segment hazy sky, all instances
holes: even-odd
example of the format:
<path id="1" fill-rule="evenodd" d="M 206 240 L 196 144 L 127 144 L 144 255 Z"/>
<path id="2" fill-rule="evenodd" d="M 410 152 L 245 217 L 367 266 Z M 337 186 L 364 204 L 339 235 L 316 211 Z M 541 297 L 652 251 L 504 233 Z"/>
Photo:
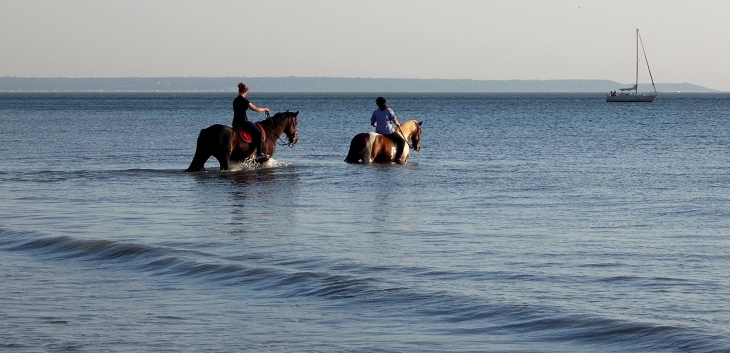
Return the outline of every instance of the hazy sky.
<path id="1" fill-rule="evenodd" d="M 571 0 L 500 1 L 418 0 L 411 1 L 285 0 L 147 0 L 0 0 L 0 76 L 41 77 L 73 77 L 304 76 L 409 78 L 524 79 L 605 79 L 623 82 L 634 81 L 635 29 L 639 27 L 656 82 L 687 82 L 730 92 L 730 0 L 677 1 Z M 645 71 L 640 81 L 649 81 Z"/>

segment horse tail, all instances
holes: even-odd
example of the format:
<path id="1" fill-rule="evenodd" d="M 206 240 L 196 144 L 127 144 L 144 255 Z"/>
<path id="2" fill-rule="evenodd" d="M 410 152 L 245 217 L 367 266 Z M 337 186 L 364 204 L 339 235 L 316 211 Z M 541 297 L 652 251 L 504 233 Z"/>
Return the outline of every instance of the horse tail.
<path id="1" fill-rule="evenodd" d="M 195 172 L 199 171 L 204 170 L 204 165 L 212 154 L 208 148 L 206 143 L 208 139 L 206 135 L 207 129 L 201 129 L 196 144 L 196 151 L 192 161 L 188 168 L 185 172 Z"/>
<path id="2" fill-rule="evenodd" d="M 348 163 L 357 163 L 355 164 L 365 163 L 366 159 L 369 158 L 369 151 L 366 151 L 368 144 L 369 134 L 365 133 L 360 133 L 353 137 L 350 146 L 347 156 L 344 161 Z"/>

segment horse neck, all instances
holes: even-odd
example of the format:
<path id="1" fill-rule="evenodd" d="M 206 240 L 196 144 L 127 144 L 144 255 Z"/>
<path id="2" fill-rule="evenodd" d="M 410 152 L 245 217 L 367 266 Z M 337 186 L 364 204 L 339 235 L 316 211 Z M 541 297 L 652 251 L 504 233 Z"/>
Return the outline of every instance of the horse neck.
<path id="1" fill-rule="evenodd" d="M 404 123 L 400 125 L 401 130 L 404 135 L 405 139 L 408 140 L 417 129 L 416 130 L 416 125 L 415 120 L 411 120 Z"/>
<path id="2" fill-rule="evenodd" d="M 267 141 L 268 139 L 268 135 L 272 133 L 274 134 L 273 138 L 276 138 L 276 136 L 280 136 L 283 132 L 285 124 L 283 124 L 285 119 L 280 119 L 278 124 L 275 122 L 273 118 L 270 118 L 259 122 L 262 127 L 267 130 Z"/>

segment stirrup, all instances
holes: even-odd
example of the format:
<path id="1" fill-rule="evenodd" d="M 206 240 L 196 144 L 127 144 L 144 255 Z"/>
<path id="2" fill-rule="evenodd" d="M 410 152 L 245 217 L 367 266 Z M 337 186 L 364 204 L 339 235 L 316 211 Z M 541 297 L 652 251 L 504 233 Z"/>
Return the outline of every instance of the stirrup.
<path id="1" fill-rule="evenodd" d="M 262 153 L 258 153 L 256 157 L 256 161 L 260 163 L 268 161 L 270 157 L 269 155 Z"/>

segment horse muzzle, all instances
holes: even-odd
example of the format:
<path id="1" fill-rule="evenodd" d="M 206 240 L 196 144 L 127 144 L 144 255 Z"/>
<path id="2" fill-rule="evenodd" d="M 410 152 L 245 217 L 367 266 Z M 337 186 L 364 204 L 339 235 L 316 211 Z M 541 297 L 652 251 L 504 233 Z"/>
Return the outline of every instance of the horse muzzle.
<path id="1" fill-rule="evenodd" d="M 298 135 L 295 134 L 294 137 L 289 139 L 289 141 L 288 145 L 291 149 L 298 141 Z"/>

